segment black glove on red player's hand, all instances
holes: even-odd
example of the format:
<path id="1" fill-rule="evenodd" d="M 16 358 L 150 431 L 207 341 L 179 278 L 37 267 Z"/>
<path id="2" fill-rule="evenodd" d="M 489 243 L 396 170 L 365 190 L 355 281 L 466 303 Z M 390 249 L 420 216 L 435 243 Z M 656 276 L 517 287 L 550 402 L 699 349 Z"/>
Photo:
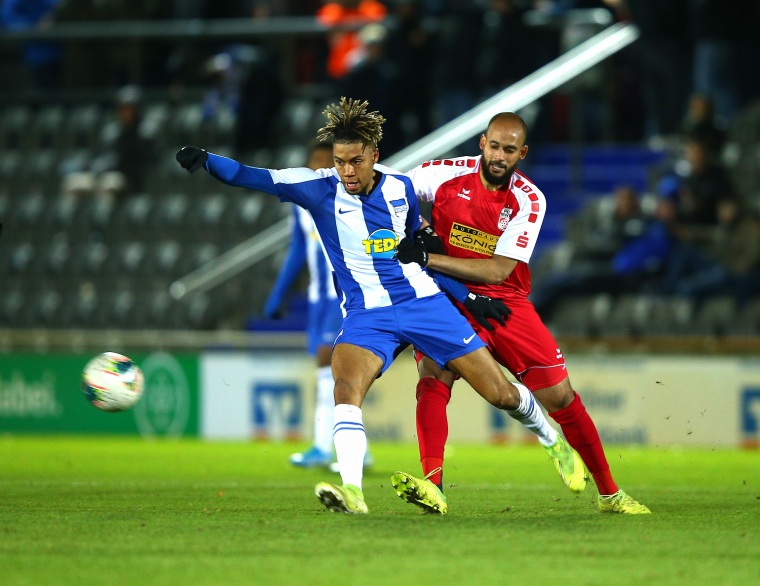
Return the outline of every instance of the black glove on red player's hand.
<path id="1" fill-rule="evenodd" d="M 426 226 L 425 228 L 415 231 L 414 236 L 415 240 L 422 242 L 427 252 L 433 254 L 445 254 L 442 242 L 439 236 L 435 232 L 432 226 Z"/>
<path id="2" fill-rule="evenodd" d="M 192 146 L 186 146 L 176 153 L 176 159 L 183 168 L 192 173 L 203 167 L 208 159 L 208 154 L 205 150 Z"/>
<path id="3" fill-rule="evenodd" d="M 421 240 L 410 238 L 404 238 L 398 243 L 396 257 L 402 264 L 416 263 L 423 267 L 428 264 L 429 256 L 424 244 Z"/>
<path id="4" fill-rule="evenodd" d="M 489 331 L 493 331 L 494 327 L 488 320 L 488 318 L 496 320 L 501 326 L 505 325 L 507 319 L 512 312 L 500 299 L 494 299 L 484 295 L 469 293 L 463 304 L 467 310 L 483 327 Z"/>

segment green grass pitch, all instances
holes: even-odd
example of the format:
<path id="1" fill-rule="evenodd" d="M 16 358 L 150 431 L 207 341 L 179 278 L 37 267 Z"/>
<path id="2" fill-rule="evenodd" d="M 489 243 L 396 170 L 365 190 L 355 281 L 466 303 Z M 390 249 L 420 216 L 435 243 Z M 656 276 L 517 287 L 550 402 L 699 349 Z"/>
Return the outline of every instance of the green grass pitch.
<path id="1" fill-rule="evenodd" d="M 420 473 L 415 445 L 372 444 L 375 466 L 365 474 L 364 492 L 371 513 L 364 517 L 325 512 L 312 493 L 315 482 L 340 478 L 322 470 L 297 470 L 286 463 L 288 454 L 303 446 L 285 443 L 147 440 L 99 437 L 40 437 L 0 436 L 0 582 L 5 585 L 209 585 L 428 584 L 434 585 L 545 584 L 690 584 L 756 585 L 760 579 L 760 454 L 751 451 L 607 447 L 607 454 L 618 483 L 653 510 L 652 516 L 629 517 L 597 513 L 593 486 L 577 497 L 562 486 L 544 452 L 537 446 L 454 446 L 448 450 L 445 491 L 449 502 L 449 516 L 429 516 L 397 498 L 388 479 L 396 469 Z"/>

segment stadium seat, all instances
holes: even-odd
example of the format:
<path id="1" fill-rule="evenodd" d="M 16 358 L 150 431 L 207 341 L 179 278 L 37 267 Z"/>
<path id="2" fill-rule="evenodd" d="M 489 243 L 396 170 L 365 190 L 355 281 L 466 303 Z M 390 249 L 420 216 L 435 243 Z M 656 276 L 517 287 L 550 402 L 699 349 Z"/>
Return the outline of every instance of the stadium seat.
<path id="1" fill-rule="evenodd" d="M 210 242 L 204 242 L 200 243 L 192 243 L 187 245 L 183 254 L 179 261 L 178 267 L 178 274 L 182 276 L 187 274 L 206 264 L 215 258 L 221 253 L 218 245 Z"/>
<path id="2" fill-rule="evenodd" d="M 182 245 L 178 241 L 172 240 L 163 240 L 154 244 L 150 251 L 147 269 L 150 273 L 154 271 L 161 275 L 173 276 L 177 273 L 179 262 L 183 255 Z"/>
<path id="3" fill-rule="evenodd" d="M 321 113 L 323 109 L 317 109 L 312 101 L 307 99 L 289 99 L 284 102 L 279 117 L 277 125 L 280 131 L 288 136 L 290 141 L 297 144 L 303 145 L 313 138 L 314 133 L 322 124 L 322 117 Z"/>
<path id="4" fill-rule="evenodd" d="M 112 226 L 112 221 L 116 207 L 116 203 L 113 198 L 99 197 L 89 197 L 84 200 L 83 207 L 84 209 L 81 217 L 86 226 L 100 230 L 109 231 L 108 229 Z"/>
<path id="5" fill-rule="evenodd" d="M 648 336 L 661 336 L 682 334 L 691 332 L 694 309 L 694 304 L 692 300 L 678 297 L 644 297 L 648 303 L 648 309 L 639 324 L 640 329 L 642 334 Z"/>
<path id="6" fill-rule="evenodd" d="M 76 219 L 82 208 L 81 203 L 81 199 L 73 196 L 63 195 L 58 195 L 53 202 L 49 203 L 46 215 L 45 222 L 54 229 L 66 229 L 74 226 Z"/>
<path id="7" fill-rule="evenodd" d="M 81 282 L 79 287 L 73 299 L 72 323 L 77 327 L 89 328 L 102 326 L 107 323 L 103 316 L 103 312 L 98 312 L 98 305 L 99 297 L 97 289 L 92 282 Z"/>
<path id="8" fill-rule="evenodd" d="M 74 106 L 67 114 L 63 135 L 63 146 L 66 150 L 87 148 L 96 145 L 99 137 L 100 129 L 100 125 L 103 119 L 101 107 L 97 104 L 89 103 Z"/>
<path id="9" fill-rule="evenodd" d="M 167 146 L 167 142 L 169 138 L 166 126 L 169 118 L 169 108 L 167 104 L 163 102 L 154 102 L 144 106 L 142 110 L 143 113 L 140 125 L 140 130 L 143 135 L 153 138 L 156 142 L 156 146 L 163 148 Z"/>
<path id="10" fill-rule="evenodd" d="M 552 315 L 551 320 L 548 325 L 555 334 L 561 336 L 586 336 L 590 334 L 592 329 L 592 324 L 589 318 L 593 302 L 593 298 L 589 296 L 571 297 L 561 300 L 557 305 Z"/>
<path id="11" fill-rule="evenodd" d="M 226 194 L 218 193 L 213 193 L 201 198 L 200 201 L 194 202 L 193 211 L 191 218 L 192 224 L 199 227 L 210 228 L 217 228 L 220 224 L 229 204 L 229 198 Z"/>
<path id="12" fill-rule="evenodd" d="M 77 148 L 73 148 L 62 151 L 58 164 L 58 173 L 62 179 L 73 173 L 82 173 L 88 170 L 93 159 L 93 150 L 86 147 L 81 147 Z"/>
<path id="13" fill-rule="evenodd" d="M 71 247 L 65 233 L 59 231 L 50 242 L 45 245 L 41 253 L 41 265 L 42 270 L 52 276 L 66 274 L 69 267 L 71 255 Z"/>
<path id="14" fill-rule="evenodd" d="M 76 246 L 72 254 L 72 273 L 75 275 L 90 276 L 91 277 L 100 275 L 104 272 L 104 268 L 109 266 L 109 249 L 107 245 L 102 242 L 96 241 L 88 241 L 80 243 Z"/>
<path id="15" fill-rule="evenodd" d="M 43 289 L 31 299 L 32 307 L 33 325 L 38 325 L 44 327 L 59 327 L 61 324 L 61 318 L 63 306 L 61 294 L 58 291 L 49 289 Z"/>
<path id="16" fill-rule="evenodd" d="M 713 336 L 720 336 L 725 335 L 729 332 L 731 325 L 735 320 L 737 315 L 735 296 L 729 295 L 719 295 L 705 300 L 696 311 L 692 321 L 689 333 L 694 334 Z"/>
<path id="17" fill-rule="evenodd" d="M 599 333 L 604 336 L 627 337 L 641 335 L 647 322 L 652 305 L 652 299 L 647 296 L 633 293 L 621 295 L 613 302 L 607 319 L 599 323 Z"/>
<path id="18" fill-rule="evenodd" d="M 201 136 L 202 115 L 200 103 L 189 103 L 178 106 L 170 116 L 170 123 L 167 128 L 171 142 L 176 145 L 195 144 L 199 143 Z"/>
<path id="19" fill-rule="evenodd" d="M 14 198 L 6 191 L 0 189 L 0 218 L 7 218 L 11 216 Z"/>
<path id="20" fill-rule="evenodd" d="M 158 230 L 176 229 L 183 226 L 190 204 L 190 197 L 185 193 L 172 193 L 158 196 L 156 205 L 156 209 L 153 216 Z"/>
<path id="21" fill-rule="evenodd" d="M 114 237 L 118 239 L 128 239 L 140 238 L 147 239 L 156 236 L 155 230 L 148 230 L 149 218 L 154 206 L 154 201 L 152 196 L 146 193 L 129 196 L 122 201 L 118 202 L 114 217 L 115 221 L 111 223 L 114 232 L 109 231 L 109 237 Z"/>
<path id="22" fill-rule="evenodd" d="M 66 114 L 62 105 L 52 105 L 41 108 L 36 114 L 29 128 L 31 145 L 34 149 L 55 149 L 59 147 L 63 139 L 64 133 L 60 131 L 64 126 Z"/>
<path id="23" fill-rule="evenodd" d="M 756 298 L 749 301 L 744 307 L 737 311 L 737 315 L 728 326 L 726 333 L 730 335 L 743 336 L 756 336 L 760 335 L 760 298 Z"/>
<path id="24" fill-rule="evenodd" d="M 0 186 L 11 187 L 20 174 L 20 170 L 22 167 L 22 152 L 19 150 L 0 150 Z"/>
<path id="25" fill-rule="evenodd" d="M 35 184 L 47 187 L 57 187 L 61 179 L 58 170 L 58 152 L 51 148 L 36 150 L 33 155 L 25 158 L 19 171 L 22 176 L 34 182 Z"/>
<path id="26" fill-rule="evenodd" d="M 9 264 L 8 268 L 9 274 L 24 274 L 29 272 L 36 258 L 36 253 L 35 246 L 30 242 L 26 241 L 22 241 L 11 245 L 9 252 Z"/>
<path id="27" fill-rule="evenodd" d="M 20 150 L 26 147 L 29 137 L 29 128 L 31 124 L 32 116 L 32 110 L 27 104 L 16 104 L 6 107 L 3 111 L 0 120 L 0 151 L 13 150 Z"/>
<path id="28" fill-rule="evenodd" d="M 0 324 L 5 327 L 12 327 L 19 326 L 20 318 L 23 312 L 25 299 L 25 292 L 19 287 L 6 289 L 0 299 Z"/>
<path id="29" fill-rule="evenodd" d="M 147 247 L 142 241 L 132 240 L 119 244 L 116 250 L 116 266 L 119 272 L 127 276 L 133 276 L 139 274 L 143 267 L 147 251 Z"/>

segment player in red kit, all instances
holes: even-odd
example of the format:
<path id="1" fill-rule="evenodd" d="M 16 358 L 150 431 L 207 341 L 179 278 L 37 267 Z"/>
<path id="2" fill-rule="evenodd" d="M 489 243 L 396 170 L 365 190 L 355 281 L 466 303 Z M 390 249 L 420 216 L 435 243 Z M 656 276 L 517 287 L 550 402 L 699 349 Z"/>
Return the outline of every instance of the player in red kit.
<path id="1" fill-rule="evenodd" d="M 512 311 L 505 325 L 495 324 L 489 331 L 460 307 L 497 361 L 526 386 L 560 426 L 567 441 L 580 455 L 599 491 L 598 504 L 601 511 L 628 514 L 647 514 L 651 511 L 619 489 L 612 476 L 596 427 L 570 382 L 561 349 L 529 301 L 530 275 L 528 264 L 540 231 L 546 208 L 545 197 L 538 187 L 517 169 L 519 161 L 527 155 L 527 126 L 515 113 L 500 113 L 492 118 L 480 140 L 481 156 L 427 162 L 408 172 L 420 201 L 433 202 L 431 218 L 435 233 L 419 231 L 414 239 L 414 261 L 462 280 L 473 294 L 481 294 L 503 301 Z M 446 409 L 455 377 L 451 372 L 439 369 L 428 357 L 418 357 L 419 382 L 417 386 L 417 427 L 424 481 L 403 473 L 393 474 L 392 482 L 400 497 L 427 510 L 426 499 L 437 497 L 442 487 L 443 452 L 448 432 Z"/>

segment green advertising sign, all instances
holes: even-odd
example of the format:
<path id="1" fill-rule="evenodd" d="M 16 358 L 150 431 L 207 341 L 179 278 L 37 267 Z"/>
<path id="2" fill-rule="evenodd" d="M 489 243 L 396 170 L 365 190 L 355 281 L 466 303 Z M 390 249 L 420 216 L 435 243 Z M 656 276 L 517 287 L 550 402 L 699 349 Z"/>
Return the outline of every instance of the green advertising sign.
<path id="1" fill-rule="evenodd" d="M 144 355 L 135 353 L 129 355 L 142 368 L 145 379 L 144 393 L 140 401 L 130 410 L 116 413 L 103 412 L 91 405 L 81 390 L 81 371 L 92 355 L 58 354 L 14 354 L 0 355 L 0 433 L 135 434 L 146 436 L 179 436 L 198 435 L 198 369 L 197 355 L 179 355 L 157 352 Z"/>

